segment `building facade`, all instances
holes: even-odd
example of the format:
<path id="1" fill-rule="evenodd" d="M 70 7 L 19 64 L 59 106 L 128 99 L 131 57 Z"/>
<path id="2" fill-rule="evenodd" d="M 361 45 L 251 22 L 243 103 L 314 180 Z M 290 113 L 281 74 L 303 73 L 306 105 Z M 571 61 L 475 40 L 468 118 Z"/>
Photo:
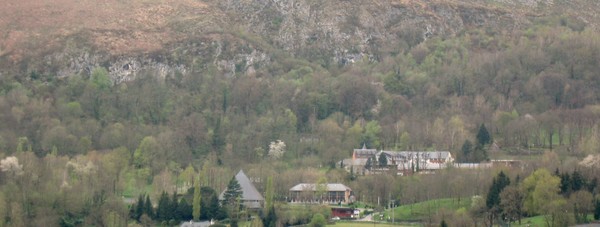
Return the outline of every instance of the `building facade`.
<path id="1" fill-rule="evenodd" d="M 363 148 L 353 150 L 352 158 L 343 160 L 340 164 L 348 170 L 360 175 L 368 174 L 372 174 L 384 172 L 395 172 L 399 175 L 404 175 L 419 172 L 428 172 L 446 168 L 454 162 L 454 159 L 449 151 L 378 151 L 375 149 L 368 149 L 363 146 Z"/>
<path id="2" fill-rule="evenodd" d="M 295 203 L 313 203 L 336 204 L 347 204 L 353 202 L 352 190 L 348 187 L 342 184 L 337 183 L 333 184 L 311 184 L 303 183 L 297 185 L 293 187 L 289 190 L 288 202 Z"/>

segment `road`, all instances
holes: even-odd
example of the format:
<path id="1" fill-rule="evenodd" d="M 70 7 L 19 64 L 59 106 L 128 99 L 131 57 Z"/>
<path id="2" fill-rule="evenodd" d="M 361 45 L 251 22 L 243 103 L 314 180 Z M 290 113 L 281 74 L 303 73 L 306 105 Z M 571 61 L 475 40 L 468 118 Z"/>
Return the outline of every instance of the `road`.
<path id="1" fill-rule="evenodd" d="M 373 214 L 370 214 L 362 218 L 357 220 L 357 221 L 364 222 L 369 222 L 373 221 Z"/>

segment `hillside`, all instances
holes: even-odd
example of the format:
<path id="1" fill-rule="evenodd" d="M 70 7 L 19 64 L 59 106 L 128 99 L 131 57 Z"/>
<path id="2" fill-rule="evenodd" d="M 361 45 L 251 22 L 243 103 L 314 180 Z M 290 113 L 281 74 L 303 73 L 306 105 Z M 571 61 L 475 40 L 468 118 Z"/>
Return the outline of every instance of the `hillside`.
<path id="1" fill-rule="evenodd" d="M 372 148 L 448 150 L 460 157 L 461 145 L 471 140 L 481 124 L 487 124 L 498 147 L 514 155 L 557 148 L 579 155 L 593 153 L 598 146 L 595 142 L 600 86 L 597 76 L 600 48 L 597 28 L 597 3 L 588 1 L 287 1 L 63 1 L 59 2 L 25 0 L 9 3 L 0 9 L 0 29 L 5 31 L 1 41 L 1 60 L 4 131 L 4 148 L 14 152 L 20 137 L 29 138 L 36 153 L 44 155 L 55 146 L 65 154 L 77 154 L 125 146 L 134 151 L 144 137 L 158 136 L 166 130 L 174 132 L 163 139 L 185 155 L 176 159 L 186 165 L 191 160 L 184 157 L 200 158 L 214 151 L 242 152 L 248 160 L 260 160 L 271 141 L 284 140 L 296 158 L 303 154 L 313 155 L 330 164 L 347 157 L 351 150 L 364 144 Z M 127 133 L 131 138 L 108 143 L 105 138 L 112 126 L 134 131 L 136 127 L 151 128 Z M 99 125 L 90 133 L 74 128 L 75 120 Z M 84 147 L 74 146 L 80 140 L 88 141 Z M 58 128 L 63 137 L 53 135 Z M 37 110 L 39 115 L 31 115 L 30 110 Z"/>
<path id="2" fill-rule="evenodd" d="M 404 220 L 427 219 L 428 224 L 440 223 L 445 217 L 451 227 L 493 222 L 502 196 L 515 199 L 510 207 L 524 206 L 526 213 L 513 208 L 512 218 L 546 215 L 555 219 L 557 227 L 586 222 L 593 207 L 600 213 L 600 201 L 592 205 L 593 195 L 600 193 L 596 177 L 600 158 L 600 2 L 589 0 L 181 0 L 0 0 L 0 203 L 0 226 L 173 226 L 199 215 L 204 220 L 234 221 L 252 213 L 240 210 L 235 200 L 219 207 L 218 195 L 229 185 L 236 186 L 231 177 L 242 168 L 272 206 L 255 214 L 271 226 L 307 224 L 317 212 L 328 218 L 327 206 L 295 206 L 285 209 L 289 188 L 300 183 L 342 183 L 350 188 L 357 201 L 379 210 L 391 202 L 416 205 L 398 208 L 396 215 Z M 447 151 L 456 162 L 476 163 L 499 159 L 517 159 L 479 169 L 446 168 L 431 174 L 417 165 L 403 176 L 388 171 L 373 175 L 339 161 L 351 158 L 353 149 L 363 147 L 375 150 L 404 151 Z M 454 202 L 418 203 L 443 198 L 460 199 L 462 208 L 476 194 L 486 202 L 460 210 Z M 359 168 L 393 169 L 397 163 L 367 158 Z M 511 194 L 500 194 L 510 180 Z M 575 207 L 564 213 L 562 207 Z"/>
<path id="3" fill-rule="evenodd" d="M 171 74 L 176 70 L 169 69 L 183 63 L 186 69 L 190 69 L 190 63 L 169 55 L 183 48 L 188 51 L 177 55 L 194 55 L 201 59 L 203 66 L 214 65 L 221 70 L 230 73 L 253 71 L 252 64 L 267 64 L 277 60 L 276 52 L 284 51 L 294 57 L 325 65 L 346 64 L 364 58 L 379 61 L 394 47 L 401 46 L 409 48 L 433 37 L 453 37 L 475 28 L 492 30 L 507 35 L 528 27 L 533 21 L 550 16 L 565 18 L 578 26 L 597 27 L 599 20 L 598 3 L 593 1 L 507 0 L 488 1 L 476 0 L 462 0 L 410 1 L 404 0 L 350 1 L 346 0 L 328 1 L 305 0 L 291 1 L 216 1 L 208 0 L 162 1 L 144 0 L 124 1 L 116 0 L 94 1 L 79 1 L 71 0 L 49 1 L 24 0 L 5 4 L 0 10 L 0 54 L 3 71 L 15 73 L 38 71 L 60 77 L 89 72 L 89 68 L 101 65 L 110 67 L 109 71 L 114 80 L 119 81 L 136 73 L 121 69 L 129 62 L 133 62 L 133 71 L 143 68 L 165 68 L 156 64 L 165 64 Z M 19 64 L 18 70 L 7 66 Z"/>

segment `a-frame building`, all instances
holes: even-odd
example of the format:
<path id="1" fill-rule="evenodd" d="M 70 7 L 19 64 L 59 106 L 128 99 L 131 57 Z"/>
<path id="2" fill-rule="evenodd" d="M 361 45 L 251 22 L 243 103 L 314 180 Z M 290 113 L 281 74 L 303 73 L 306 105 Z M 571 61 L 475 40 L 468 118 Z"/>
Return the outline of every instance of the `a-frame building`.
<path id="1" fill-rule="evenodd" d="M 242 192 L 242 196 L 241 200 L 244 207 L 251 209 L 258 209 L 262 208 L 264 203 L 264 199 L 262 195 L 258 191 L 249 179 L 241 169 L 236 175 L 235 178 L 241 186 Z M 219 199 L 224 201 L 224 194 L 227 189 L 226 189 L 220 194 Z"/>

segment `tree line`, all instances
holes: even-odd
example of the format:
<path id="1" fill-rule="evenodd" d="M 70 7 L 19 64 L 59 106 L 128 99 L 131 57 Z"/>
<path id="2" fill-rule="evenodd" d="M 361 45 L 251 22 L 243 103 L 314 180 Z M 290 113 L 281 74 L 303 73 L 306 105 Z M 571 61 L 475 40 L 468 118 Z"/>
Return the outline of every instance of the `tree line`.
<path id="1" fill-rule="evenodd" d="M 584 177 L 576 170 L 571 173 L 561 173 L 557 170 L 553 173 L 542 167 L 523 178 L 518 174 L 512 180 L 505 172 L 501 171 L 494 177 L 484 199 L 473 199 L 468 214 L 471 218 L 472 222 L 464 219 L 459 212 L 449 214 L 449 217 L 441 220 L 451 225 L 472 226 L 477 226 L 478 222 L 486 226 L 501 225 L 515 223 L 522 224 L 522 218 L 542 215 L 546 226 L 567 226 L 584 223 L 589 223 L 591 214 L 594 220 L 600 220 L 600 201 L 597 197 L 598 191 L 597 177 L 590 178 Z M 569 180 L 574 175 L 577 183 Z"/>

